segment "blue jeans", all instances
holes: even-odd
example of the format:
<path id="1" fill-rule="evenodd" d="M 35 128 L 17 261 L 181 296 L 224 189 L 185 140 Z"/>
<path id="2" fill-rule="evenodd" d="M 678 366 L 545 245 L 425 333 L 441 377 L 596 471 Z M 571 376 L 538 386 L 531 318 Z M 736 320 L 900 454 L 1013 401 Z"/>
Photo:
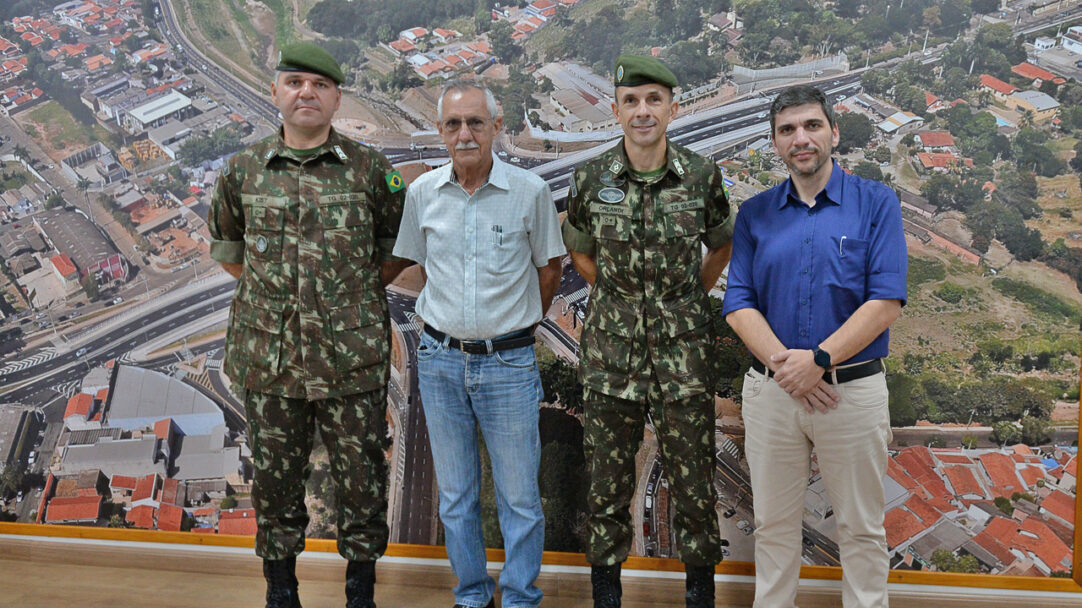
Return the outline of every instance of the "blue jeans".
<path id="1" fill-rule="evenodd" d="M 423 333 L 417 353 L 419 382 L 439 490 L 439 513 L 444 526 L 446 549 L 458 584 L 453 591 L 457 603 L 473 607 L 485 606 L 492 597 L 496 586 L 487 572 L 480 514 L 480 464 L 476 428 L 480 427 L 491 462 L 500 528 L 504 539 L 505 561 L 499 580 L 504 608 L 536 607 L 541 603 L 542 591 L 533 584 L 539 574 L 544 540 L 544 520 L 538 486 L 540 447 L 538 424 L 542 388 L 532 345 L 483 355 L 466 354 Z"/>

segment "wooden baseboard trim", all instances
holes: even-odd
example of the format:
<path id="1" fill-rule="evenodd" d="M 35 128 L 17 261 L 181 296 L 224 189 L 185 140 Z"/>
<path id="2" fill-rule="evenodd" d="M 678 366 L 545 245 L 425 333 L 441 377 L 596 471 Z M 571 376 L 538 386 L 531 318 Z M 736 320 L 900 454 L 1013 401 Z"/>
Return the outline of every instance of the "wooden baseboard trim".
<path id="1" fill-rule="evenodd" d="M 261 577 L 261 563 L 249 547 L 177 544 L 136 541 L 121 543 L 99 539 L 0 534 L 0 560 L 58 563 L 73 565 L 99 565 L 106 563 L 115 568 L 231 575 Z M 891 605 L 900 608 L 923 608 L 930 606 L 960 608 L 1013 608 L 1020 605 L 1037 606 L 1082 607 L 1082 592 L 967 587 L 891 582 Z M 378 562 L 378 579 L 382 584 L 449 589 L 456 583 L 446 558 L 435 557 L 388 555 Z M 683 573 L 669 570 L 624 569 L 622 580 L 625 595 L 638 601 L 663 603 L 683 594 Z M 589 568 L 582 565 L 545 563 L 537 583 L 548 598 L 588 598 L 590 594 Z M 298 578 L 322 582 L 343 580 L 346 562 L 335 553 L 305 552 L 298 559 Z M 754 577 L 744 574 L 717 574 L 718 606 L 750 606 L 754 595 Z M 804 578 L 800 584 L 800 604 L 809 608 L 825 608 L 840 605 L 840 580 Z"/>

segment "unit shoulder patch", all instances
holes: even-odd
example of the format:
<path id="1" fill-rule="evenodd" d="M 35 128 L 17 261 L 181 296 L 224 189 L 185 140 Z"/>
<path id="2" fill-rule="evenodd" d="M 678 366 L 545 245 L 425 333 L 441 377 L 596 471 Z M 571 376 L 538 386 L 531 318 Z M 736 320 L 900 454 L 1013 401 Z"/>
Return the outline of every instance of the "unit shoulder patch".
<path id="1" fill-rule="evenodd" d="M 404 188 L 405 184 L 403 177 L 398 170 L 394 170 L 394 171 L 386 175 L 385 178 L 387 184 L 390 192 L 394 193 Z"/>

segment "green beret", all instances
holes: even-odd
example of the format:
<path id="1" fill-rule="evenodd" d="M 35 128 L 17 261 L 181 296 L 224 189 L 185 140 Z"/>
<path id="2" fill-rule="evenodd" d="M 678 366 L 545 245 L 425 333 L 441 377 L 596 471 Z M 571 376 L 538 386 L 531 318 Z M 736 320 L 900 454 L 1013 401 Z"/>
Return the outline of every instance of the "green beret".
<path id="1" fill-rule="evenodd" d="M 275 70 L 284 71 L 309 72 L 325 76 L 340 84 L 345 80 L 339 64 L 326 50 L 310 42 L 301 42 L 288 45 L 282 48 L 279 53 L 278 65 Z"/>
<path id="2" fill-rule="evenodd" d="M 652 83 L 664 85 L 671 89 L 676 88 L 679 84 L 675 75 L 660 61 L 654 57 L 625 54 L 620 56 L 617 60 L 614 72 L 614 83 L 615 87 L 624 86 L 637 86 Z"/>

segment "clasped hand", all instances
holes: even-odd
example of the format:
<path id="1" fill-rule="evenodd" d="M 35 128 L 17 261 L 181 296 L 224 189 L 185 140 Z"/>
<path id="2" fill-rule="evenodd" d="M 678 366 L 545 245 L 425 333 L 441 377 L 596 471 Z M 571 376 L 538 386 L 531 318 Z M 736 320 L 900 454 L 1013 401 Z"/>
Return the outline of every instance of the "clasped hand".
<path id="1" fill-rule="evenodd" d="M 788 349 L 770 356 L 771 361 L 781 367 L 775 367 L 774 378 L 782 389 L 786 391 L 792 398 L 800 402 L 808 414 L 817 411 L 824 413 L 837 407 L 840 398 L 831 385 L 823 380 L 823 369 L 815 364 L 812 351 L 805 349 Z"/>

